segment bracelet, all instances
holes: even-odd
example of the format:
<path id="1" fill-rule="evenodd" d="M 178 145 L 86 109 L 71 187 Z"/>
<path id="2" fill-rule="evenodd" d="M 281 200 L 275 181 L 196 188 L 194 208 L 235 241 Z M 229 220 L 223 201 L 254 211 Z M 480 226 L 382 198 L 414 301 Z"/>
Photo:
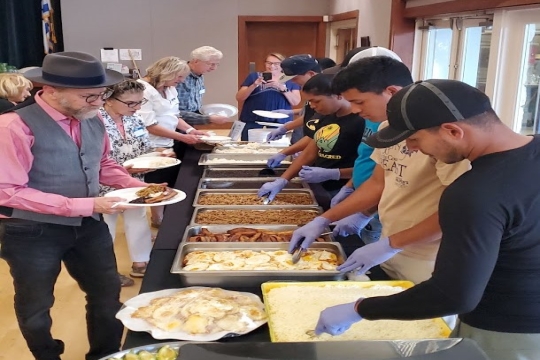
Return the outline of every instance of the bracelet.
<path id="1" fill-rule="evenodd" d="M 188 129 L 184 132 L 187 134 L 191 133 L 189 132 L 196 130 L 192 127 Z"/>
<path id="2" fill-rule="evenodd" d="M 286 90 L 280 90 L 281 93 L 284 93 L 289 92 L 289 89 L 287 88 L 284 89 Z"/>

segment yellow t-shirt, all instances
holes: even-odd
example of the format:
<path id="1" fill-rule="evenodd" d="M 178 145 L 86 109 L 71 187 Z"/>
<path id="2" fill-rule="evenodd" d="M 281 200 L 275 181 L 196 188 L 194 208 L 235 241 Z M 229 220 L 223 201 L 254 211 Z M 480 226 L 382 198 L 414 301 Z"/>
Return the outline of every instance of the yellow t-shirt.
<path id="1" fill-rule="evenodd" d="M 446 164 L 439 161 L 418 151 L 409 151 L 404 141 L 394 146 L 383 149 L 375 149 L 371 157 L 376 163 L 382 166 L 385 171 L 385 187 L 378 208 L 379 217 L 383 226 L 382 236 L 389 236 L 412 227 L 438 211 L 438 206 L 441 195 L 445 188 L 460 176 L 471 168 L 470 162 L 465 160 L 455 164 Z M 402 253 L 407 256 L 427 260 L 434 260 L 438 251 L 440 240 L 432 242 L 405 246 Z M 387 126 L 387 121 L 380 125 L 379 130 Z"/>

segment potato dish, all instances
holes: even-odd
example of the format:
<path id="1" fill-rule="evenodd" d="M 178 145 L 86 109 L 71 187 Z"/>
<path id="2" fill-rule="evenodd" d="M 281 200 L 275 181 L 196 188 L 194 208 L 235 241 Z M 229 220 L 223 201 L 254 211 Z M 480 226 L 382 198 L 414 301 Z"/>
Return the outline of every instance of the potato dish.
<path id="1" fill-rule="evenodd" d="M 185 256 L 183 270 L 188 271 L 213 271 L 236 270 L 240 271 L 251 270 L 308 270 L 315 271 L 322 270 L 335 271 L 338 264 L 338 259 L 335 253 L 324 250 L 318 250 L 308 249 L 302 256 L 299 262 L 295 264 L 292 263 L 292 255 L 285 250 L 266 251 L 264 250 L 243 250 L 221 251 L 193 251 Z"/>
<path id="2" fill-rule="evenodd" d="M 229 210 L 205 210 L 197 214 L 195 222 L 199 224 L 306 224 L 318 216 L 318 212 L 311 210 L 289 209 L 263 210 L 238 210 L 233 209 Z"/>
<path id="3" fill-rule="evenodd" d="M 258 197 L 257 194 L 246 194 L 224 193 L 204 193 L 199 196 L 198 203 L 200 205 L 262 205 L 264 199 Z M 285 193 L 278 194 L 271 203 L 273 205 L 314 205 L 313 200 L 309 194 L 305 193 L 297 193 L 291 194 Z"/>
<path id="4" fill-rule="evenodd" d="M 192 236 L 187 240 L 190 242 L 289 242 L 292 236 L 293 230 L 285 231 L 271 231 L 262 229 L 242 228 L 237 228 L 229 230 L 225 233 L 213 233 L 204 227 L 199 234 Z M 324 238 L 317 238 L 316 242 L 324 242 Z"/>

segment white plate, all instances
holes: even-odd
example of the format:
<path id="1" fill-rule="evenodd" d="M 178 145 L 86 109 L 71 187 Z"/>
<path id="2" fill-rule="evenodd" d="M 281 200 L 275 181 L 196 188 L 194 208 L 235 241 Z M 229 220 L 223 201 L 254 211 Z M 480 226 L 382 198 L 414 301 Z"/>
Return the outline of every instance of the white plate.
<path id="1" fill-rule="evenodd" d="M 282 126 L 284 124 L 279 123 L 275 123 L 267 122 L 256 121 L 256 123 L 263 126 L 278 127 Z"/>
<path id="2" fill-rule="evenodd" d="M 175 158 L 160 156 L 143 156 L 136 158 L 132 159 L 123 163 L 124 166 L 134 165 L 131 167 L 142 169 L 160 169 L 175 166 L 181 163 L 181 161 Z"/>
<path id="3" fill-rule="evenodd" d="M 278 119 L 282 119 L 287 118 L 290 116 L 286 114 L 285 114 L 262 110 L 253 110 L 252 112 L 257 115 L 263 117 Z"/>
<path id="4" fill-rule="evenodd" d="M 156 339 L 171 339 L 197 341 L 214 341 L 226 337 L 246 334 L 265 324 L 268 321 L 254 321 L 253 326 L 249 328 L 244 332 L 236 334 L 232 334 L 225 331 L 213 334 L 203 335 L 194 335 L 184 332 L 168 332 L 160 329 L 150 324 L 143 319 L 133 318 L 131 316 L 138 308 L 149 305 L 151 300 L 161 297 L 169 296 L 180 291 L 206 288 L 204 287 L 189 287 L 180 289 L 169 289 L 146 293 L 141 294 L 125 302 L 124 307 L 116 314 L 116 318 L 120 320 L 127 329 L 135 331 L 143 331 L 148 332 Z M 261 309 L 265 309 L 261 300 L 257 295 L 244 292 L 239 293 L 252 298 L 260 304 Z"/>
<path id="5" fill-rule="evenodd" d="M 186 198 L 186 194 L 180 190 L 172 189 L 177 192 L 176 196 L 165 201 L 149 204 L 146 203 L 142 204 L 138 204 L 130 203 L 128 202 L 140 197 L 136 195 L 136 192 L 145 188 L 143 187 L 136 187 L 134 188 L 128 188 L 115 190 L 108 193 L 103 196 L 108 197 L 119 197 L 125 199 L 125 202 L 119 202 L 119 205 L 127 205 L 137 207 L 143 207 L 162 206 L 176 203 L 182 201 Z"/>
<path id="6" fill-rule="evenodd" d="M 212 135 L 210 136 L 201 136 L 200 139 L 205 142 L 210 143 L 214 143 L 227 142 L 231 141 L 231 137 L 225 136 L 216 135 Z"/>
<path id="7" fill-rule="evenodd" d="M 207 115 L 218 115 L 227 117 L 231 117 L 235 116 L 238 112 L 238 108 L 234 106 L 226 104 L 209 104 L 201 106 L 200 111 L 202 114 Z"/>

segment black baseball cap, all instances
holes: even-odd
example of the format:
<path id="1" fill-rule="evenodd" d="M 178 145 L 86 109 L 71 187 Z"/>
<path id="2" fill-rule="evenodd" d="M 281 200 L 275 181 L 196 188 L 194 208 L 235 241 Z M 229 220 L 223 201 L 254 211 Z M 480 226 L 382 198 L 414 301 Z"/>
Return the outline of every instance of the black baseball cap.
<path id="1" fill-rule="evenodd" d="M 290 76 L 304 75 L 309 71 L 321 72 L 321 68 L 319 63 L 315 58 L 308 54 L 301 54 L 292 56 L 285 59 L 281 62 L 281 67 L 285 75 Z"/>
<path id="2" fill-rule="evenodd" d="M 366 139 L 366 144 L 375 148 L 385 148 L 395 145 L 404 140 L 419 130 L 435 127 L 447 123 L 468 119 L 492 109 L 488 96 L 476 88 L 460 81 L 452 80 L 430 79 L 432 80 L 418 81 L 401 89 L 390 100 L 387 105 L 387 117 L 389 126 L 379 131 Z"/>

